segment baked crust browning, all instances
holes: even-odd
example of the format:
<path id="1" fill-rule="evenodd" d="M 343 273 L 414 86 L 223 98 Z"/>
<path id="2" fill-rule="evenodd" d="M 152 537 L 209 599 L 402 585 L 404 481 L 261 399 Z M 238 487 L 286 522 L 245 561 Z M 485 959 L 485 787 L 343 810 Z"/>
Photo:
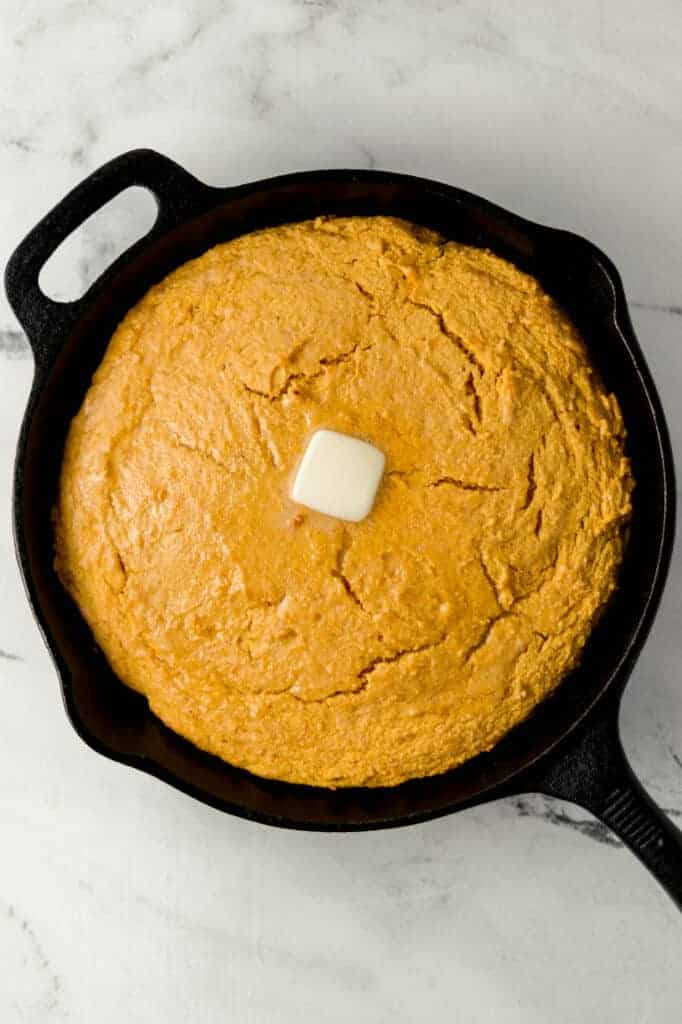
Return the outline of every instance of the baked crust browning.
<path id="1" fill-rule="evenodd" d="M 148 697 L 151 708 L 166 724 L 206 751 L 260 775 L 321 786 L 384 785 L 442 772 L 491 747 L 551 691 L 574 665 L 596 618 L 615 588 L 632 488 L 619 404 L 605 391 L 572 324 L 534 280 L 491 253 L 449 242 L 403 221 L 376 217 L 317 220 L 265 230 L 218 246 L 167 276 L 129 312 L 115 333 L 67 438 L 57 507 L 55 564 L 119 678 Z M 386 453 L 386 471 L 371 515 L 357 524 L 326 519 L 290 502 L 289 483 L 310 434 L 321 426 L 366 439 Z"/>

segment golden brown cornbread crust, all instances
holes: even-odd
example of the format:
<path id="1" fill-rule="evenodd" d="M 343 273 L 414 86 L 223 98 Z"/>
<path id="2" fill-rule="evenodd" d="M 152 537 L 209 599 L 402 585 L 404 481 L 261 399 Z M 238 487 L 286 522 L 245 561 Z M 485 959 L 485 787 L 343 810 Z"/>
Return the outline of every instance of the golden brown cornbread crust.
<path id="1" fill-rule="evenodd" d="M 633 485 L 623 450 L 623 424 L 615 398 L 606 394 L 572 325 L 535 281 L 493 254 L 451 243 L 399 220 L 375 217 L 310 221 L 251 234 L 219 246 L 176 270 L 147 294 L 119 325 L 67 438 L 57 513 L 57 569 L 119 677 L 146 695 L 155 714 L 195 744 L 260 775 L 323 786 L 384 785 L 441 772 L 490 747 L 552 690 L 575 663 L 593 622 L 614 588 Z M 321 425 L 369 440 L 387 455 L 387 469 L 372 515 L 358 524 L 342 524 L 291 505 L 289 481 L 311 432 Z"/>

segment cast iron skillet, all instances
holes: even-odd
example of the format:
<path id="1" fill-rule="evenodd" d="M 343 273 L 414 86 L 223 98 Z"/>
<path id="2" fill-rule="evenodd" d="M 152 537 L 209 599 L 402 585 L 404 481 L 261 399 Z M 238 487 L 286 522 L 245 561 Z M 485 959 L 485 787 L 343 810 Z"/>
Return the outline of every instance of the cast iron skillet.
<path id="1" fill-rule="evenodd" d="M 338 170 L 298 173 L 233 188 L 208 187 L 168 159 L 148 149 L 122 154 L 90 175 L 32 230 L 12 256 L 6 271 L 6 292 L 34 350 L 35 376 L 18 445 L 15 473 L 14 520 L 17 551 L 31 605 L 59 671 L 67 713 L 82 739 L 101 754 L 145 771 L 217 808 L 267 824 L 312 830 L 363 830 L 415 823 L 505 795 L 536 791 L 576 801 L 603 820 L 629 845 L 682 909 L 682 836 L 647 796 L 629 769 L 619 738 L 617 719 L 622 691 L 653 621 L 671 556 L 675 510 L 672 454 L 660 403 L 631 325 L 619 275 L 604 254 L 579 236 L 531 223 L 469 193 L 428 180 L 382 172 Z M 437 778 L 409 782 L 394 788 L 332 791 L 264 780 L 207 756 L 166 729 L 150 712 L 145 700 L 118 682 L 54 573 L 51 516 L 65 434 L 117 322 L 155 281 L 214 244 L 260 227 L 324 214 L 393 214 L 434 228 L 450 238 L 489 248 L 537 277 L 568 312 L 584 336 L 607 387 L 618 396 L 628 430 L 628 449 L 637 483 L 630 537 L 618 592 L 587 644 L 581 664 L 551 697 L 491 751 Z M 46 259 L 75 228 L 124 188 L 143 185 L 156 196 L 159 216 L 149 234 L 117 259 L 80 300 L 70 303 L 53 302 L 41 292 L 37 278 Z"/>

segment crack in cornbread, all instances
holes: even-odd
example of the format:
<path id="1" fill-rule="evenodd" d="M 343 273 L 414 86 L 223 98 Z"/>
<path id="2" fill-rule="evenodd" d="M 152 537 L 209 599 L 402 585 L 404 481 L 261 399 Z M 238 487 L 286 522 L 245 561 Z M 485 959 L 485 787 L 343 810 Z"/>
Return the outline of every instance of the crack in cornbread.
<path id="1" fill-rule="evenodd" d="M 56 517 L 56 567 L 119 678 L 143 694 L 162 721 L 200 747 L 261 775 L 322 786 L 387 785 L 443 771 L 492 746 L 554 688 L 576 662 L 594 622 L 615 588 L 632 488 L 618 403 L 604 391 L 575 329 L 537 282 L 491 253 L 444 241 L 433 233 L 392 218 L 321 219 L 257 232 L 213 248 L 152 288 L 118 327 L 67 438 Z M 360 523 L 340 523 L 294 505 L 288 495 L 292 475 L 311 433 L 322 426 L 366 439 L 386 453 L 387 468 L 371 515 Z"/>

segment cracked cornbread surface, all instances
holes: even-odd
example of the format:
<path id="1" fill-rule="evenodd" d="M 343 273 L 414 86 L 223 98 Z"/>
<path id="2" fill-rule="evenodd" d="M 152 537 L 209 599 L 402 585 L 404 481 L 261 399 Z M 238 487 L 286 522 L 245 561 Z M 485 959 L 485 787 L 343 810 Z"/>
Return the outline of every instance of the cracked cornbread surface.
<path id="1" fill-rule="evenodd" d="M 491 253 L 454 244 L 399 220 L 375 217 L 310 221 L 261 231 L 215 247 L 154 286 L 118 327 L 67 438 L 56 518 L 57 569 L 120 679 L 143 694 L 164 723 L 203 749 L 261 775 L 321 786 L 386 785 L 443 771 L 491 747 L 555 687 L 576 661 L 593 623 L 614 589 L 630 507 L 631 482 L 618 403 L 603 390 L 574 327 L 534 280 Z M 326 518 L 291 503 L 289 485 L 310 434 L 321 426 L 366 439 L 386 453 L 386 470 L 373 512 L 357 525 Z"/>

